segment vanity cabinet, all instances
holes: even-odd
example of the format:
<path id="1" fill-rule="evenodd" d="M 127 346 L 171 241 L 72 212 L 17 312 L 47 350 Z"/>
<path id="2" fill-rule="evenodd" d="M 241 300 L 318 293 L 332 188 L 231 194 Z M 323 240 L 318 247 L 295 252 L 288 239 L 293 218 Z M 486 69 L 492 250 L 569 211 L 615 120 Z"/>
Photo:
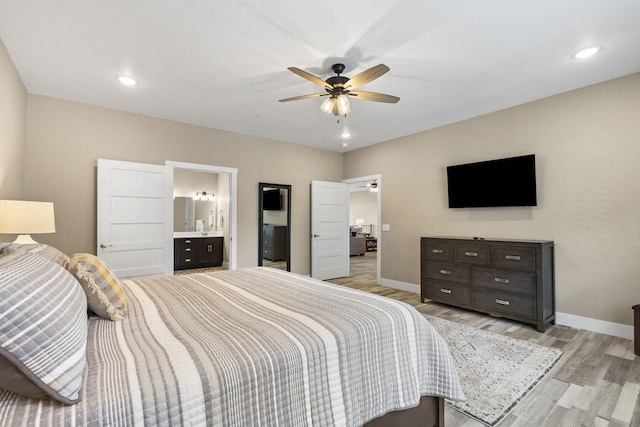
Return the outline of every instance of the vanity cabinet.
<path id="1" fill-rule="evenodd" d="M 272 261 L 287 260 L 287 227 L 282 225 L 263 224 L 263 258 Z"/>
<path id="2" fill-rule="evenodd" d="M 195 268 L 203 268 L 221 266 L 223 261 L 223 237 L 197 237 L 193 238 L 174 238 L 174 269 L 179 270 Z"/>
<path id="3" fill-rule="evenodd" d="M 546 325 L 555 322 L 554 270 L 554 243 L 550 241 L 529 241 L 493 240 L 435 237 L 422 237 L 421 242 L 421 300 L 429 299 L 433 301 L 487 313 L 499 317 L 503 317 L 532 324 L 541 332 L 545 331 Z"/>

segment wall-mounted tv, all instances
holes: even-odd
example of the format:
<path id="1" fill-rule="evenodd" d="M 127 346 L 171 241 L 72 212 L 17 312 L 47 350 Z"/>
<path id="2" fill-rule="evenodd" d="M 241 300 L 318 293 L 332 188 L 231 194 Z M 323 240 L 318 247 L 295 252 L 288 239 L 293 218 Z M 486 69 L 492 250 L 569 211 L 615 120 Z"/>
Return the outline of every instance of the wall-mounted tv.
<path id="1" fill-rule="evenodd" d="M 272 189 L 270 190 L 264 190 L 262 195 L 263 199 L 263 210 L 282 210 L 282 200 L 280 192 L 280 189 Z"/>
<path id="2" fill-rule="evenodd" d="M 448 199 L 450 208 L 494 207 L 537 206 L 535 162 L 535 154 L 473 163 L 447 166 Z"/>

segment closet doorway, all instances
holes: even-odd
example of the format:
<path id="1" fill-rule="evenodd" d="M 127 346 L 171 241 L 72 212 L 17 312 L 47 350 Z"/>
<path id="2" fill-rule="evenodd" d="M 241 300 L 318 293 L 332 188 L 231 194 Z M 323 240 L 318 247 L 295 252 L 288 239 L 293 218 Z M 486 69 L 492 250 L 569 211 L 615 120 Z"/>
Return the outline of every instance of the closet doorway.
<path id="1" fill-rule="evenodd" d="M 382 176 L 379 174 L 343 180 L 349 187 L 349 219 L 350 245 L 350 277 L 375 280 L 379 284 L 381 275 L 381 253 L 380 249 L 382 245 L 381 218 Z"/>

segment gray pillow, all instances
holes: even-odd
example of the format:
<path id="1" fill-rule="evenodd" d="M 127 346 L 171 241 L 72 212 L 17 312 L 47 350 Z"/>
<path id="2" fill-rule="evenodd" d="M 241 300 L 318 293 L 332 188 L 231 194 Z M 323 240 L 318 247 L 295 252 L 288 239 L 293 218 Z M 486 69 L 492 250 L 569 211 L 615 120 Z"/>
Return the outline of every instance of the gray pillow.
<path id="1" fill-rule="evenodd" d="M 31 253 L 38 254 L 54 261 L 64 267 L 67 265 L 70 259 L 68 255 L 56 248 L 42 243 L 30 244 L 4 243 L 0 243 L 0 248 L 4 247 L 7 248 L 16 249 Z"/>
<path id="2" fill-rule="evenodd" d="M 11 248 L 6 248 L 0 256 L 0 388 L 30 397 L 49 397 L 66 404 L 79 402 L 84 372 L 88 322 L 86 297 L 79 283 L 59 264 L 43 256 Z"/>

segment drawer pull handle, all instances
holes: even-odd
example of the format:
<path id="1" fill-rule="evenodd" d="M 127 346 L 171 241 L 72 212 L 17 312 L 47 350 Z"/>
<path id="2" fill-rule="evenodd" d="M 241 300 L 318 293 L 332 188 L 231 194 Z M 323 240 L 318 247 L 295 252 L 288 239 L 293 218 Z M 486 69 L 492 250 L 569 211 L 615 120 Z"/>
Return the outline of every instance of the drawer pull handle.
<path id="1" fill-rule="evenodd" d="M 192 241 L 190 240 L 185 240 L 184 244 L 185 243 L 192 243 Z"/>
<path id="2" fill-rule="evenodd" d="M 212 244 L 208 244 L 207 246 L 207 250 L 208 252 L 212 252 Z"/>
<path id="3" fill-rule="evenodd" d="M 191 260 L 192 259 L 189 258 L 185 259 L 185 262 L 191 262 Z"/>
<path id="4" fill-rule="evenodd" d="M 191 250 L 191 248 L 185 248 L 185 252 L 190 252 Z"/>
<path id="5" fill-rule="evenodd" d="M 497 299 L 494 301 L 498 304 L 499 304 L 507 306 L 510 304 L 509 301 L 505 300 Z"/>
<path id="6" fill-rule="evenodd" d="M 509 279 L 499 278 L 500 277 L 496 277 L 494 278 L 495 282 L 507 284 L 509 283 Z"/>
<path id="7" fill-rule="evenodd" d="M 467 251 L 466 253 L 465 251 L 465 256 L 473 257 L 477 257 L 478 255 L 478 253 L 476 252 L 471 252 Z"/>
<path id="8" fill-rule="evenodd" d="M 451 271 L 446 270 L 442 269 L 441 271 L 440 269 L 440 273 L 444 275 L 451 275 Z"/>
<path id="9" fill-rule="evenodd" d="M 442 288 L 440 290 L 441 293 L 450 294 L 453 292 L 450 289 Z"/>
<path id="10" fill-rule="evenodd" d="M 505 255 L 505 259 L 510 260 L 520 261 L 521 259 L 521 257 L 517 255 Z"/>
<path id="11" fill-rule="evenodd" d="M 443 250 L 441 249 L 432 249 L 432 253 L 437 254 L 442 254 L 443 252 Z"/>

